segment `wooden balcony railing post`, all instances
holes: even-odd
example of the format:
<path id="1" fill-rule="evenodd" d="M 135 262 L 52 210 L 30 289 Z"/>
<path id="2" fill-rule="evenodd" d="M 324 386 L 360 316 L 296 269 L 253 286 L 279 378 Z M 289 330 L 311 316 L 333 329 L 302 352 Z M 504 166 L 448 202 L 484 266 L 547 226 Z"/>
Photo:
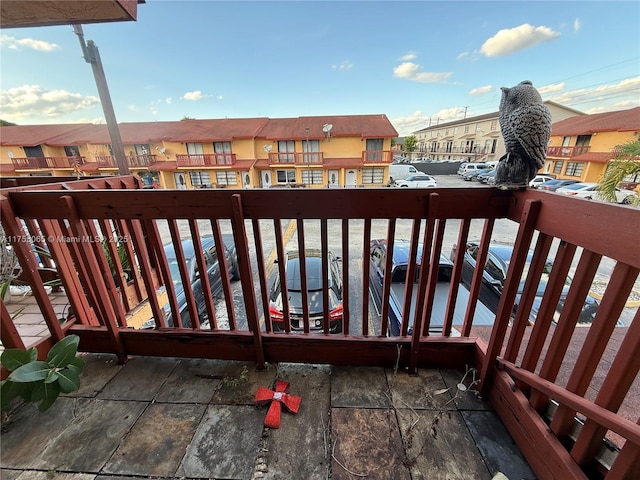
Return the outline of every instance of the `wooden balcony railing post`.
<path id="1" fill-rule="evenodd" d="M 495 370 L 495 361 L 501 350 L 511 315 L 511 311 L 514 304 L 528 252 L 541 204 L 540 200 L 533 200 L 527 199 L 525 203 L 521 218 L 505 283 L 500 297 L 495 320 L 485 358 L 480 372 L 481 386 L 481 393 L 487 396 L 491 383 L 491 377 Z"/>
<path id="2" fill-rule="evenodd" d="M 88 277 L 92 290 L 103 300 L 97 305 L 102 311 L 102 315 L 113 349 L 120 363 L 125 363 L 127 359 L 127 354 L 118 329 L 117 312 L 112 303 L 112 294 L 116 289 L 108 267 L 106 257 L 102 248 L 98 253 L 100 264 L 88 243 L 89 235 L 78 213 L 73 197 L 66 195 L 58 197 L 61 205 L 69 218 L 70 227 L 77 242 L 74 242 L 78 249 L 83 264 L 89 268 L 91 273 Z M 105 284 L 105 277 L 107 282 L 111 281 L 113 288 L 110 293 Z"/>
<path id="3" fill-rule="evenodd" d="M 233 212 L 233 216 L 231 220 L 235 239 L 238 257 L 238 263 L 244 296 L 248 324 L 250 330 L 253 334 L 256 362 L 259 369 L 265 368 L 265 355 L 259 321 L 259 315 L 255 293 L 253 280 L 252 269 L 249 260 L 249 247 L 245 227 L 245 220 L 243 211 L 242 198 L 240 194 L 233 194 L 231 198 Z"/>
<path id="4" fill-rule="evenodd" d="M 458 236 L 456 252 L 450 285 L 449 297 L 448 297 L 443 326 L 443 335 L 450 336 L 451 332 L 459 286 L 462 274 L 466 245 L 471 223 L 470 219 L 463 219 L 460 228 Z"/>
<path id="5" fill-rule="evenodd" d="M 38 272 L 38 265 L 32 250 L 30 243 L 21 240 L 28 238 L 16 216 L 9 197 L 0 196 L 0 210 L 3 227 L 8 238 L 15 240 L 10 242 L 21 267 L 23 272 L 24 277 L 30 286 L 32 293 L 36 299 L 50 332 L 55 342 L 64 338 L 64 333 L 58 320 L 41 278 Z"/>

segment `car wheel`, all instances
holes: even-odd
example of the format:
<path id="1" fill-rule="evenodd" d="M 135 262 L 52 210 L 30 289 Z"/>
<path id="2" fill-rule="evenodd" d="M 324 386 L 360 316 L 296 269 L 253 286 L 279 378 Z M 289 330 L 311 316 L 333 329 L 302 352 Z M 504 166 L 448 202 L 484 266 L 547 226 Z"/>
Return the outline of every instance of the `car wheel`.
<path id="1" fill-rule="evenodd" d="M 627 205 L 631 204 L 631 198 L 632 197 L 628 196 L 624 198 L 621 203 Z"/>
<path id="2" fill-rule="evenodd" d="M 407 185 L 401 185 L 401 188 L 406 188 L 409 186 Z"/>

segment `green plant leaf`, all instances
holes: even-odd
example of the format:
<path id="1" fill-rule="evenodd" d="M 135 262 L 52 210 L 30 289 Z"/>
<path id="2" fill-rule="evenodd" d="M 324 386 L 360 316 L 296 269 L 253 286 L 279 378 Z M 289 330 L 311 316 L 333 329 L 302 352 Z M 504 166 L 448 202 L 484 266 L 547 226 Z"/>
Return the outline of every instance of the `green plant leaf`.
<path id="1" fill-rule="evenodd" d="M 78 390 L 80 386 L 80 371 L 76 367 L 72 366 L 58 372 L 58 382 L 60 389 L 61 393 L 69 393 Z"/>
<path id="2" fill-rule="evenodd" d="M 24 383 L 33 382 L 46 379 L 51 369 L 50 365 L 46 362 L 36 361 L 21 366 L 9 375 L 8 379 L 14 382 Z"/>
<path id="3" fill-rule="evenodd" d="M 50 408 L 60 394 L 60 388 L 57 382 L 51 383 L 40 383 L 36 384 L 32 395 L 32 401 L 39 402 L 37 406 L 39 411 L 43 412 Z"/>
<path id="4" fill-rule="evenodd" d="M 58 368 L 64 368 L 75 358 L 79 341 L 79 337 L 76 335 L 71 335 L 65 337 L 54 345 L 49 352 L 47 358 L 47 362 Z"/>
<path id="5" fill-rule="evenodd" d="M 48 374 L 46 378 L 44 379 L 44 383 L 51 383 L 57 381 L 59 378 L 59 373 L 55 370 L 57 369 L 50 369 Z"/>
<path id="6" fill-rule="evenodd" d="M 8 371 L 13 371 L 22 366 L 36 360 L 37 358 L 37 350 L 33 347 L 28 350 L 12 349 L 5 350 L 0 357 L 0 362 Z"/>
<path id="7" fill-rule="evenodd" d="M 5 380 L 0 383 L 0 406 L 2 411 L 9 411 L 11 407 L 11 403 L 16 397 L 21 396 L 24 398 L 26 393 L 28 389 L 29 384 L 19 383 L 15 383 L 8 380 Z"/>
<path id="8" fill-rule="evenodd" d="M 85 364 L 85 363 L 83 359 L 79 357 L 75 357 L 70 363 L 69 361 L 68 367 L 72 366 L 78 369 L 79 373 L 81 373 L 84 368 Z"/>

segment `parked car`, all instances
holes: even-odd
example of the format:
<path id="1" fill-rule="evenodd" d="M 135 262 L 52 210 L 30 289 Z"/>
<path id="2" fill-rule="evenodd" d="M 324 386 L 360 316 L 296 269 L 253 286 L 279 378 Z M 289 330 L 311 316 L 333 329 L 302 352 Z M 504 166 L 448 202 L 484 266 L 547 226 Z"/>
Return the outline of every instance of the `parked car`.
<path id="1" fill-rule="evenodd" d="M 466 163 L 463 168 L 462 164 L 458 171 L 458 175 L 463 175 L 468 172 L 474 170 L 480 170 L 488 168 L 493 168 L 492 166 L 488 165 L 485 163 Z"/>
<path id="2" fill-rule="evenodd" d="M 467 164 L 469 163 L 465 162 L 462 162 L 459 166 L 458 170 L 457 171 L 457 175 L 462 175 Z"/>
<path id="3" fill-rule="evenodd" d="M 505 282 L 510 261 L 513 251 L 513 246 L 501 244 L 490 244 L 487 258 L 484 268 L 482 282 L 478 299 L 493 312 L 497 313 L 498 306 Z M 478 242 L 469 242 L 466 246 L 461 281 L 466 287 L 470 288 L 475 268 L 479 246 Z M 548 260 L 544 268 L 529 317 L 529 324 L 535 323 L 549 278 L 553 264 L 552 260 Z M 587 296 L 579 316 L 579 323 L 590 324 L 594 318 L 599 305 L 598 301 L 591 296 Z M 513 309 L 512 315 L 515 316 L 522 292 L 527 274 L 533 255 L 533 251 L 529 251 L 527 259 Z M 565 302 L 572 279 L 567 277 L 553 319 L 556 323 Z M 456 246 L 454 245 L 449 259 L 455 259 Z"/>
<path id="4" fill-rule="evenodd" d="M 481 174 L 487 173 L 493 169 L 489 167 L 484 167 L 486 168 L 478 169 L 471 169 L 462 174 L 462 178 L 466 181 L 471 181 L 476 180 L 477 176 Z"/>
<path id="5" fill-rule="evenodd" d="M 535 188 L 539 188 L 544 184 L 550 181 L 555 180 L 555 176 L 545 175 L 537 175 L 529 182 L 529 186 Z"/>
<path id="6" fill-rule="evenodd" d="M 182 241 L 181 245 L 185 257 L 187 270 L 196 304 L 198 317 L 201 325 L 207 323 L 208 319 L 200 274 L 198 269 L 193 240 L 187 239 Z M 169 265 L 170 275 L 176 294 L 182 324 L 184 328 L 192 328 L 192 323 L 187 306 L 187 302 L 173 243 L 169 243 L 164 245 L 164 251 Z M 215 241 L 212 235 L 201 236 L 201 241 L 209 279 L 211 296 L 215 298 L 222 293 L 222 280 L 220 272 Z M 228 275 L 231 280 L 239 280 L 239 273 L 235 243 L 231 234 L 224 234 L 223 238 Z M 170 308 L 168 305 L 163 308 L 168 326 L 174 326 Z M 153 319 L 144 324 L 142 328 L 153 328 L 155 323 Z"/>
<path id="7" fill-rule="evenodd" d="M 489 177 L 495 177 L 496 169 L 492 168 L 486 171 L 480 171 L 476 177 L 475 176 L 475 180 L 481 183 L 485 183 L 485 185 L 488 181 Z"/>
<path id="8" fill-rule="evenodd" d="M 306 276 L 308 297 L 309 317 L 310 331 L 321 331 L 323 327 L 323 294 L 322 251 L 317 249 L 306 249 L 305 254 Z M 290 323 L 293 331 L 304 331 L 300 259 L 298 251 L 291 251 L 286 253 L 285 270 Z M 329 275 L 327 280 L 329 314 L 329 333 L 342 333 L 343 323 L 342 282 L 340 258 L 329 251 L 327 260 Z M 274 331 L 285 331 L 282 292 L 282 285 L 278 274 L 270 290 L 269 312 Z"/>
<path id="9" fill-rule="evenodd" d="M 576 183 L 557 189 L 555 192 L 579 198 L 601 200 L 603 199 L 600 193 L 597 189 L 599 184 L 595 183 L 590 183 L 585 182 L 581 183 Z M 633 192 L 616 188 L 615 193 L 617 203 L 628 204 L 632 203 L 632 198 L 637 195 Z"/>
<path id="10" fill-rule="evenodd" d="M 415 174 L 410 176 L 403 180 L 396 181 L 394 185 L 398 187 L 413 188 L 433 188 L 437 187 L 437 182 L 432 176 L 424 174 Z"/>
<path id="11" fill-rule="evenodd" d="M 400 336 L 404 302 L 405 284 L 410 256 L 410 241 L 402 239 L 395 239 L 393 246 L 391 271 L 385 272 L 387 253 L 387 239 L 382 239 L 370 240 L 370 250 L 369 289 L 375 308 L 380 313 L 382 309 L 382 299 L 384 279 L 385 275 L 391 275 L 391 284 L 389 298 L 388 334 L 392 336 Z M 408 327 L 408 334 L 412 333 L 413 316 L 415 312 L 419 276 L 422 265 L 423 247 L 421 243 L 417 247 L 415 276 L 413 280 L 413 292 L 410 310 L 410 323 Z M 439 262 L 438 276 L 437 281 L 441 283 L 446 283 L 446 292 L 448 292 L 448 285 L 451 279 L 453 264 L 445 256 L 441 256 Z M 430 326 L 433 333 L 441 332 L 442 320 L 438 321 L 432 319 Z M 434 302 L 446 305 L 448 294 L 436 296 Z"/>
<path id="12" fill-rule="evenodd" d="M 552 180 L 545 182 L 541 185 L 540 189 L 547 191 L 555 191 L 559 188 L 579 182 L 578 180 L 571 180 L 555 179 L 557 180 Z"/>
<path id="13" fill-rule="evenodd" d="M 406 178 L 412 175 L 422 173 L 413 166 L 408 164 L 391 164 L 389 167 L 389 181 L 391 184 L 398 181 Z"/>

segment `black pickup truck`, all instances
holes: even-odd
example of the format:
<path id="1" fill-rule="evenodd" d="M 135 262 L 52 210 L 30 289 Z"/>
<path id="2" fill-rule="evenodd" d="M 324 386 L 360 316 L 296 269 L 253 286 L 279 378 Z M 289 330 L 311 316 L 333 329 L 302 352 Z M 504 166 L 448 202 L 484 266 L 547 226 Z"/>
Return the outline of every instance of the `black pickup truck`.
<path id="1" fill-rule="evenodd" d="M 395 240 L 393 245 L 391 273 L 392 278 L 389 299 L 389 336 L 396 336 L 400 335 L 405 294 L 405 288 L 408 265 L 410 257 L 410 242 L 406 240 Z M 441 255 L 439 264 L 438 279 L 436 287 L 430 322 L 430 333 L 437 335 L 441 334 L 446 310 L 453 267 L 453 262 Z M 387 255 L 387 239 L 380 239 L 370 241 L 370 266 L 369 273 L 370 277 L 369 288 L 375 307 L 380 315 L 381 311 L 383 288 Z M 418 295 L 418 283 L 422 261 L 422 245 L 420 244 L 416 255 L 417 261 L 414 281 L 406 285 L 412 285 L 413 290 L 411 298 L 408 332 L 411 335 L 415 311 L 415 305 Z M 466 309 L 469 292 L 464 285 L 459 285 L 456 306 L 454 313 L 454 325 L 462 325 Z M 493 325 L 495 318 L 495 314 L 485 307 L 482 303 L 478 302 L 474 319 L 474 325 Z M 456 335 L 460 333 L 454 328 L 451 335 Z"/>

